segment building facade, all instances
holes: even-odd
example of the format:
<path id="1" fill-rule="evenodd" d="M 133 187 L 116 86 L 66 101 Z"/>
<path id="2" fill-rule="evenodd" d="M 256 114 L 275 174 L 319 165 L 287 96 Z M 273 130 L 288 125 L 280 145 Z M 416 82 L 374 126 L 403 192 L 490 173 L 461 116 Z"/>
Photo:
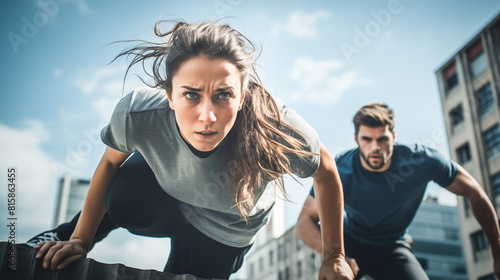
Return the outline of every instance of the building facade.
<path id="1" fill-rule="evenodd" d="M 499 214 L 500 198 L 500 104 L 499 100 L 500 78 L 500 15 L 498 15 L 477 34 L 461 48 L 436 71 L 451 158 L 463 166 L 482 185 Z M 489 245 L 481 228 L 471 213 L 468 201 L 463 198 L 459 198 L 458 204 L 462 238 L 469 276 L 473 280 L 484 280 L 495 279 L 492 266 L 493 262 L 489 249 Z"/>
<path id="2" fill-rule="evenodd" d="M 70 221 L 83 207 L 84 202 L 90 182 L 90 180 L 74 179 L 69 176 L 65 176 L 60 179 L 57 200 L 56 210 L 53 222 L 53 228 L 60 224 Z"/>
<path id="3" fill-rule="evenodd" d="M 424 202 L 417 213 L 414 221 L 408 231 L 413 237 L 414 252 L 429 276 L 430 280 L 468 280 L 463 257 L 456 208 L 437 204 L 436 199 L 431 199 Z M 321 263 L 321 255 L 317 253 L 302 243 L 302 241 L 295 237 L 294 228 L 291 228 L 278 238 L 269 240 L 264 244 L 254 248 L 245 259 L 248 280 L 281 280 L 318 279 L 318 273 Z M 362 279 L 369 280 L 369 276 Z"/>

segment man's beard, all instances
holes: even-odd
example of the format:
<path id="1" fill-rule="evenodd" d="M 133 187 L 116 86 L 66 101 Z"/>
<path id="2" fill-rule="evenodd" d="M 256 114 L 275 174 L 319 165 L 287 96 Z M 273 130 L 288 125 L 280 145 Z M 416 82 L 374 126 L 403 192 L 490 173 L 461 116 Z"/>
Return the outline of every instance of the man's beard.
<path id="1" fill-rule="evenodd" d="M 367 165 L 372 169 L 374 170 L 378 170 L 384 167 L 385 163 L 386 163 L 386 159 L 381 155 L 381 161 L 380 163 L 376 165 L 372 165 L 367 157 L 362 153 L 360 153 L 362 158 Z"/>

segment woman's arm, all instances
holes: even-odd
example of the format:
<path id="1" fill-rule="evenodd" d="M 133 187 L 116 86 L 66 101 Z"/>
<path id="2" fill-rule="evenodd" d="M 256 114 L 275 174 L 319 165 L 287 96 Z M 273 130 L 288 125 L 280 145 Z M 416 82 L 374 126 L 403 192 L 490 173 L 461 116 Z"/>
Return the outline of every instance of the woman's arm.
<path id="1" fill-rule="evenodd" d="M 328 279 L 354 279 L 353 272 L 345 260 L 345 256 L 343 238 L 343 194 L 341 181 L 337 169 L 336 164 L 334 160 L 323 145 L 321 145 L 320 152 L 321 157 L 319 170 L 312 176 L 314 180 L 314 189 L 316 196 L 316 202 L 321 222 L 322 249 L 323 261 L 320 269 L 319 280 Z"/>
<path id="2" fill-rule="evenodd" d="M 122 163 L 126 160 L 129 155 L 107 147 L 102 159 L 98 165 L 90 183 L 89 188 L 80 217 L 78 221 L 75 229 L 69 241 L 62 241 L 56 242 L 54 241 L 38 243 L 34 248 L 40 250 L 35 258 L 43 259 L 43 268 L 62 269 L 74 261 L 85 257 L 91 246 L 96 231 L 106 211 L 105 201 L 105 197 L 108 186 L 110 185 Z"/>

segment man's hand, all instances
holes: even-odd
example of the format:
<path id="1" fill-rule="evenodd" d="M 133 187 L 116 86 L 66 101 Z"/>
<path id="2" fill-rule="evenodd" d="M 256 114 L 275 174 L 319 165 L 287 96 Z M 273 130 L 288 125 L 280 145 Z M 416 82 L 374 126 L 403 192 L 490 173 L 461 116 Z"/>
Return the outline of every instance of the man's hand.
<path id="1" fill-rule="evenodd" d="M 319 280 L 354 280 L 354 275 L 353 271 L 342 254 L 337 256 L 323 260 L 322 264 L 319 271 Z M 356 266 L 357 268 L 357 263 Z"/>
<path id="2" fill-rule="evenodd" d="M 54 241 L 40 242 L 33 248 L 39 251 L 35 258 L 44 260 L 42 265 L 44 269 L 50 268 L 52 270 L 58 269 L 62 269 L 77 260 L 85 258 L 87 254 L 86 246 L 84 242 L 78 239 L 67 241 Z"/>

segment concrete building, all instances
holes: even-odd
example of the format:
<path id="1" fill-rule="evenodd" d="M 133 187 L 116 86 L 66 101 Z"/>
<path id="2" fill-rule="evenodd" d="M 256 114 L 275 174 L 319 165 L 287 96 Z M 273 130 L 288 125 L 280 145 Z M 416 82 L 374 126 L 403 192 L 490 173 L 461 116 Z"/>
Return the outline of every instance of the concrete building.
<path id="1" fill-rule="evenodd" d="M 500 14 L 493 18 L 485 27 L 448 59 L 436 72 L 451 157 L 465 168 L 484 188 L 499 213 L 500 199 L 500 111 L 499 92 L 500 70 L 499 66 L 500 58 Z M 481 228 L 471 213 L 469 204 L 466 199 L 461 198 L 458 203 L 461 232 L 470 280 L 481 280 L 496 279 L 493 275 L 492 260 L 488 243 Z"/>
<path id="2" fill-rule="evenodd" d="M 71 220 L 83 207 L 84 202 L 90 182 L 90 180 L 74 179 L 68 176 L 66 176 L 60 179 L 57 201 L 56 210 L 53 222 L 53 228 L 60 224 Z"/>
<path id="3" fill-rule="evenodd" d="M 412 236 L 413 242 L 413 250 L 415 255 L 428 275 L 430 280 L 468 280 L 465 261 L 463 254 L 462 244 L 460 236 L 460 229 L 456 207 L 445 206 L 438 204 L 436 198 L 427 197 L 426 201 L 423 202 L 409 228 L 408 233 Z"/>
<path id="4" fill-rule="evenodd" d="M 414 252 L 426 271 L 431 280 L 468 280 L 463 257 L 459 232 L 458 220 L 456 208 L 437 204 L 436 200 L 431 199 L 424 202 L 418 212 L 409 230 L 413 237 Z M 246 258 L 247 280 L 281 280 L 318 279 L 318 273 L 321 263 L 321 255 L 312 250 L 295 237 L 294 228 L 291 228 L 278 238 L 269 240 L 265 243 L 253 248 Z M 372 279 L 364 276 L 363 280 Z"/>

